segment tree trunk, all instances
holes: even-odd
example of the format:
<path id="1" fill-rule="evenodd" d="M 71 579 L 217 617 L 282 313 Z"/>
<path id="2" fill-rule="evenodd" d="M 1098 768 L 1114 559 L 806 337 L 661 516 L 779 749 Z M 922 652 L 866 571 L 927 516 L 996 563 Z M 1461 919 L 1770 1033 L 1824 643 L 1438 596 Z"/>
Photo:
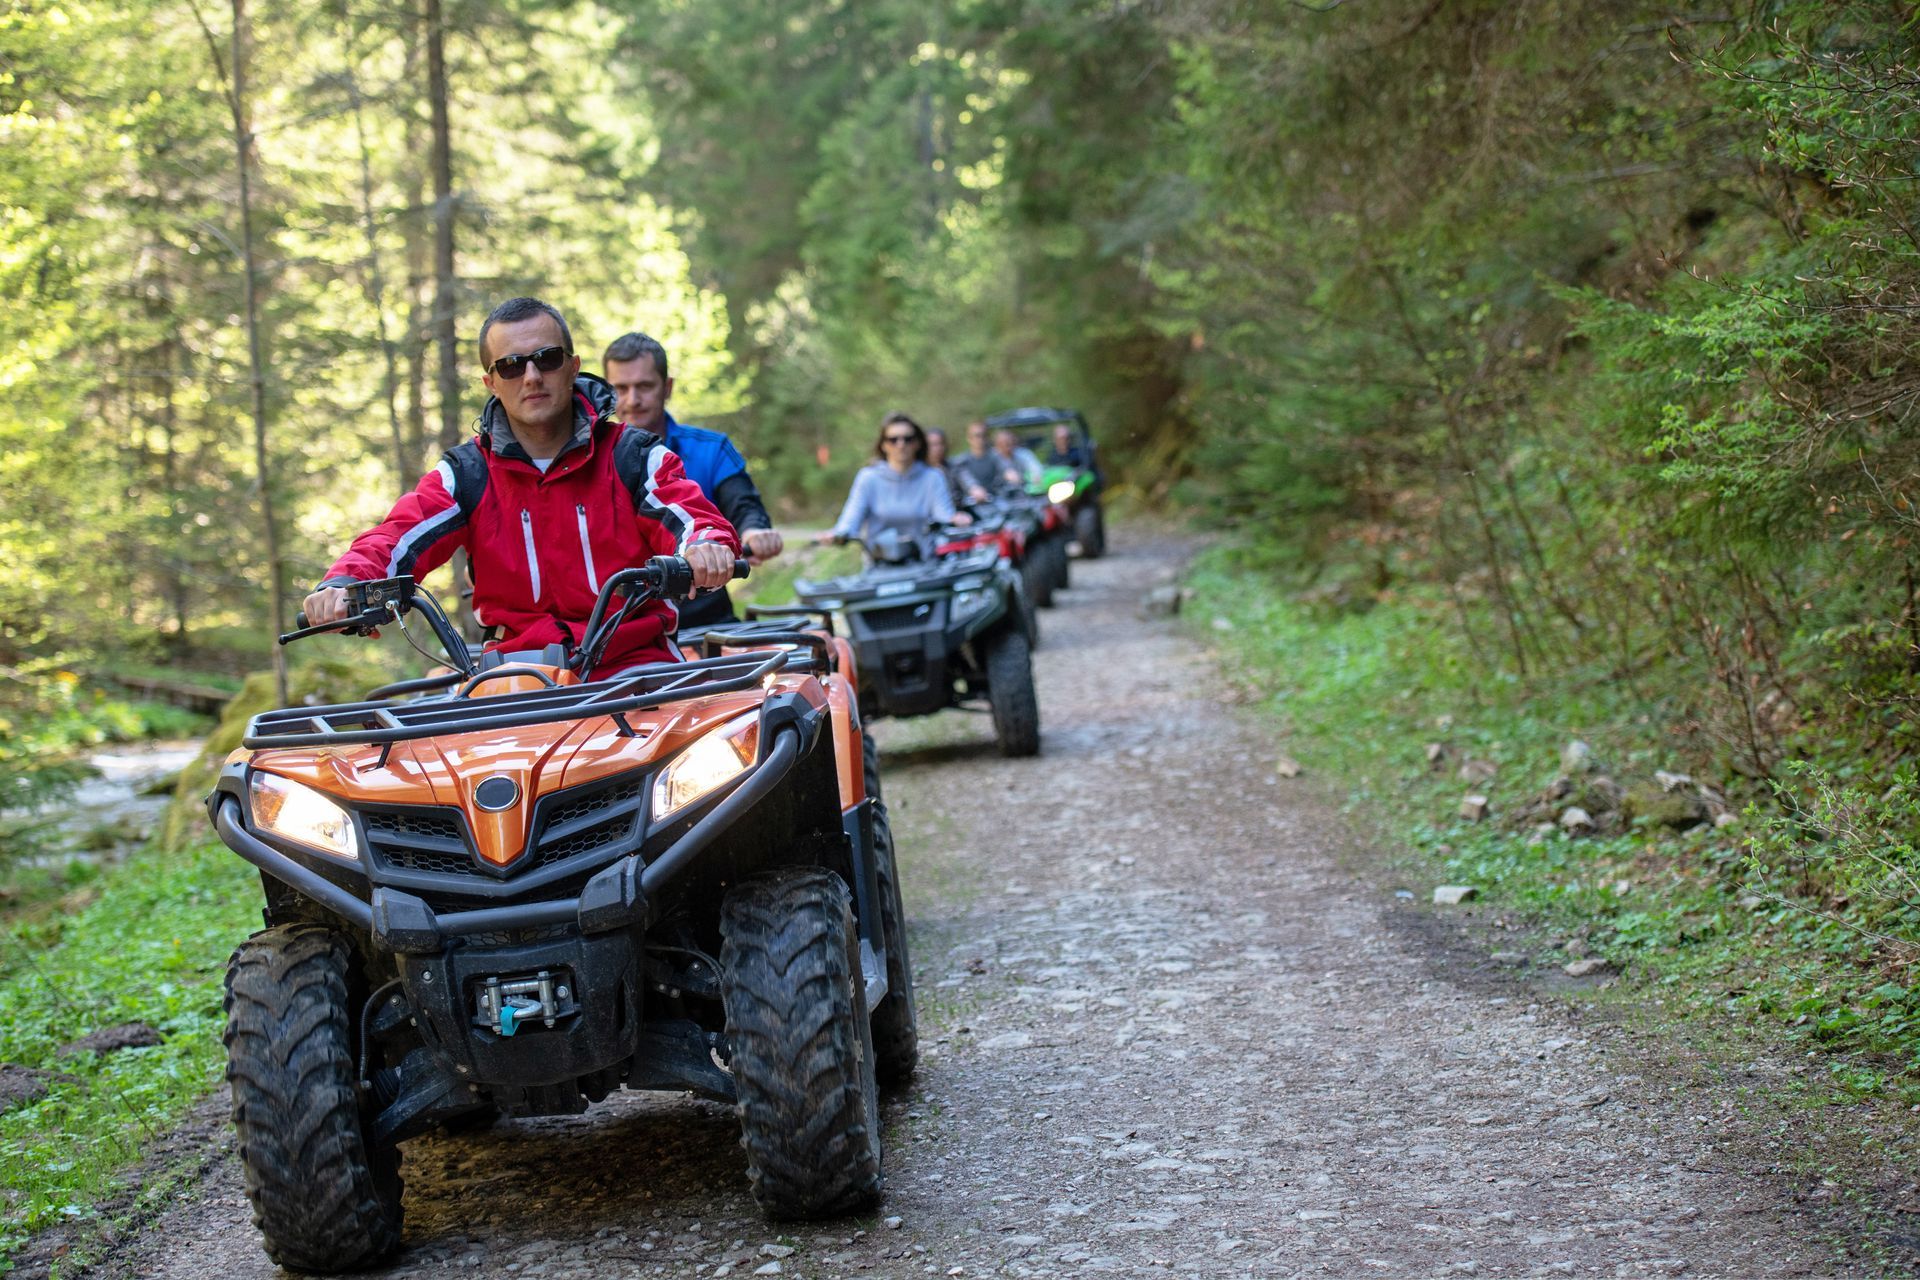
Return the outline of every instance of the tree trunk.
<path id="1" fill-rule="evenodd" d="M 457 293 L 454 248 L 455 199 L 452 186 L 449 99 L 441 0 L 424 0 L 431 130 L 430 164 L 434 199 L 434 270 L 435 276 L 434 337 L 439 347 L 438 382 L 441 448 L 453 448 L 460 439 L 459 387 L 456 343 Z"/>
<path id="2" fill-rule="evenodd" d="M 361 211 L 367 258 L 366 293 L 374 319 L 376 336 L 383 357 L 383 397 L 389 421 L 397 492 L 404 492 L 415 478 L 419 460 L 410 457 L 397 401 L 398 379 L 396 351 L 387 329 L 384 286 L 375 213 L 370 150 L 366 134 L 362 98 L 355 70 L 349 69 L 347 79 L 359 152 Z"/>
<path id="3" fill-rule="evenodd" d="M 163 574 L 165 589 L 175 624 L 168 646 L 177 654 L 184 654 L 189 644 L 189 604 L 186 579 L 181 563 L 184 553 L 182 530 L 184 513 L 179 490 L 178 468 L 177 417 L 175 382 L 179 375 L 176 342 L 170 336 L 163 344 L 164 357 L 160 419 L 163 449 L 163 483 L 166 489 L 167 516 L 166 559 Z"/>
<path id="4" fill-rule="evenodd" d="M 274 503 L 274 481 L 270 461 L 262 343 L 258 309 L 257 268 L 253 242 L 251 195 L 252 140 L 247 101 L 247 33 L 246 0 L 232 0 L 233 22 L 229 103 L 232 115 L 238 177 L 241 230 L 240 254 L 243 270 L 244 318 L 248 343 L 250 400 L 254 429 L 254 451 L 269 578 L 269 601 L 273 638 L 287 630 L 283 594 L 283 571 Z M 276 642 L 270 645 L 279 704 L 285 706 L 289 699 L 285 649 Z"/>
<path id="5" fill-rule="evenodd" d="M 456 336 L 458 281 L 455 273 L 454 234 L 456 202 L 453 194 L 448 85 L 441 0 L 424 0 L 432 141 L 430 164 L 434 189 L 435 336 L 439 348 L 438 385 L 441 448 L 451 449 L 461 441 L 461 421 Z M 469 635 L 477 633 L 470 598 L 471 575 L 467 553 L 456 552 L 452 566 L 460 630 Z"/>

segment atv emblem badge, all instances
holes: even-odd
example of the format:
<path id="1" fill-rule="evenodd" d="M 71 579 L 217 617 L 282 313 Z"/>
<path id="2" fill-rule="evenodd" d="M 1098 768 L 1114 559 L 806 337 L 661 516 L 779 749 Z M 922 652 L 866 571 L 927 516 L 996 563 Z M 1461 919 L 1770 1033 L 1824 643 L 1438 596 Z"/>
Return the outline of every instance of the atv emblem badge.
<path id="1" fill-rule="evenodd" d="M 514 806 L 520 798 L 520 786 L 514 779 L 503 775 L 495 775 L 484 780 L 475 787 L 472 794 L 474 803 L 478 808 L 490 812 L 501 812 Z"/>

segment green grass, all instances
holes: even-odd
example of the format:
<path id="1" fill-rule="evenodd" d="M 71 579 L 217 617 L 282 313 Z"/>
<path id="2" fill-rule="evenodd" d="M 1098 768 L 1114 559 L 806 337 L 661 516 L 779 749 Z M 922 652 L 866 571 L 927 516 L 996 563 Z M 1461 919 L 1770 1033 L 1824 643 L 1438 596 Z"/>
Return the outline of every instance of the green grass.
<path id="1" fill-rule="evenodd" d="M 1642 826 L 1613 837 L 1576 839 L 1513 817 L 1561 772 L 1560 752 L 1571 738 L 1585 740 L 1613 778 L 1626 785 L 1679 765 L 1663 747 L 1658 727 L 1671 721 L 1657 696 L 1640 696 L 1597 675 L 1532 684 L 1490 671 L 1466 651 L 1445 601 L 1403 596 L 1361 613 L 1331 615 L 1295 601 L 1273 579 L 1237 565 L 1230 550 L 1217 548 L 1198 561 L 1187 582 L 1197 593 L 1185 616 L 1198 633 L 1222 649 L 1229 676 L 1286 729 L 1286 750 L 1344 794 L 1350 809 L 1401 855 L 1397 870 L 1421 901 L 1441 882 L 1474 885 L 1484 906 L 1523 917 L 1538 927 L 1537 962 L 1558 965 L 1580 954 L 1600 955 L 1620 968 L 1628 998 L 1652 995 L 1683 1016 L 1732 1016 L 1817 1056 L 1822 1099 L 1837 1101 L 1879 1093 L 1920 1103 L 1920 994 L 1887 948 L 1862 931 L 1859 920 L 1799 895 L 1793 878 L 1755 870 L 1746 835 L 1768 825 L 1758 792 L 1737 827 L 1679 832 Z M 1470 785 L 1456 775 L 1461 760 L 1470 756 L 1498 766 L 1492 782 Z M 1457 816 L 1469 790 L 1489 795 L 1493 817 L 1475 824 Z M 1442 769 L 1429 767 L 1425 749 L 1437 741 L 1449 750 Z"/>
<path id="2" fill-rule="evenodd" d="M 781 556 L 755 568 L 749 578 L 730 589 L 737 607 L 748 603 L 779 604 L 791 602 L 794 597 L 794 585 L 800 578 L 820 579 L 858 571 L 862 563 L 860 549 L 853 545 L 821 547 L 802 543 L 790 543 Z"/>
<path id="3" fill-rule="evenodd" d="M 0 938 L 0 1061 L 61 1073 L 43 1099 L 0 1115 L 0 1193 L 6 1209 L 0 1227 L 0 1269 L 31 1233 L 59 1223 L 95 1219 L 145 1145 L 168 1130 L 221 1076 L 221 976 L 228 953 L 259 924 L 257 877 L 239 858 L 216 846 L 198 846 L 177 855 L 142 854 L 99 878 L 97 900 L 70 915 L 11 925 Z M 103 1056 L 87 1053 L 59 1057 L 57 1049 L 90 1031 L 136 1020 L 161 1032 L 163 1044 Z"/>

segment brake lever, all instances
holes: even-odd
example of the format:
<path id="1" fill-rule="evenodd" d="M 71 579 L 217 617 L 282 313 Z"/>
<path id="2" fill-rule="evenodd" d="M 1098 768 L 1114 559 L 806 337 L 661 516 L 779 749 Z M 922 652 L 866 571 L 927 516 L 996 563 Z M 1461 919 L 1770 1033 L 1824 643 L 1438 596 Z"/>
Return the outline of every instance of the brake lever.
<path id="1" fill-rule="evenodd" d="M 388 620 L 388 612 L 383 609 L 370 609 L 357 616 L 319 625 L 309 625 L 304 610 L 296 615 L 297 630 L 278 636 L 278 644 L 285 645 L 292 641 L 318 634 L 337 632 L 341 634 L 363 636 L 370 635 L 377 626 Z"/>

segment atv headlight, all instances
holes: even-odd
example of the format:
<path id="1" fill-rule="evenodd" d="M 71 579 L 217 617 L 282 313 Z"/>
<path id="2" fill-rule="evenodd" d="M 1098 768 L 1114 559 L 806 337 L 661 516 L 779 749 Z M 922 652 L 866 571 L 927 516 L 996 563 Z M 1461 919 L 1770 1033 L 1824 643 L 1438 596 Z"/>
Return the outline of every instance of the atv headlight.
<path id="1" fill-rule="evenodd" d="M 656 822 L 713 791 L 745 770 L 758 757 L 759 715 L 757 710 L 736 718 L 704 735 L 679 755 L 654 781 L 652 796 L 652 819 Z"/>
<path id="2" fill-rule="evenodd" d="M 349 813 L 325 794 L 303 784 L 270 773 L 254 771 L 249 787 L 251 818 L 255 827 L 343 858 L 359 860 L 359 840 Z"/>
<path id="3" fill-rule="evenodd" d="M 1073 496 L 1076 490 L 1076 481 L 1063 479 L 1052 483 L 1047 490 L 1047 497 L 1049 502 L 1057 504 L 1068 502 Z"/>
<path id="4" fill-rule="evenodd" d="M 950 620 L 954 623 L 963 622 L 982 612 L 994 602 L 994 593 L 989 587 L 975 590 L 958 592 L 952 598 L 950 610 Z"/>

